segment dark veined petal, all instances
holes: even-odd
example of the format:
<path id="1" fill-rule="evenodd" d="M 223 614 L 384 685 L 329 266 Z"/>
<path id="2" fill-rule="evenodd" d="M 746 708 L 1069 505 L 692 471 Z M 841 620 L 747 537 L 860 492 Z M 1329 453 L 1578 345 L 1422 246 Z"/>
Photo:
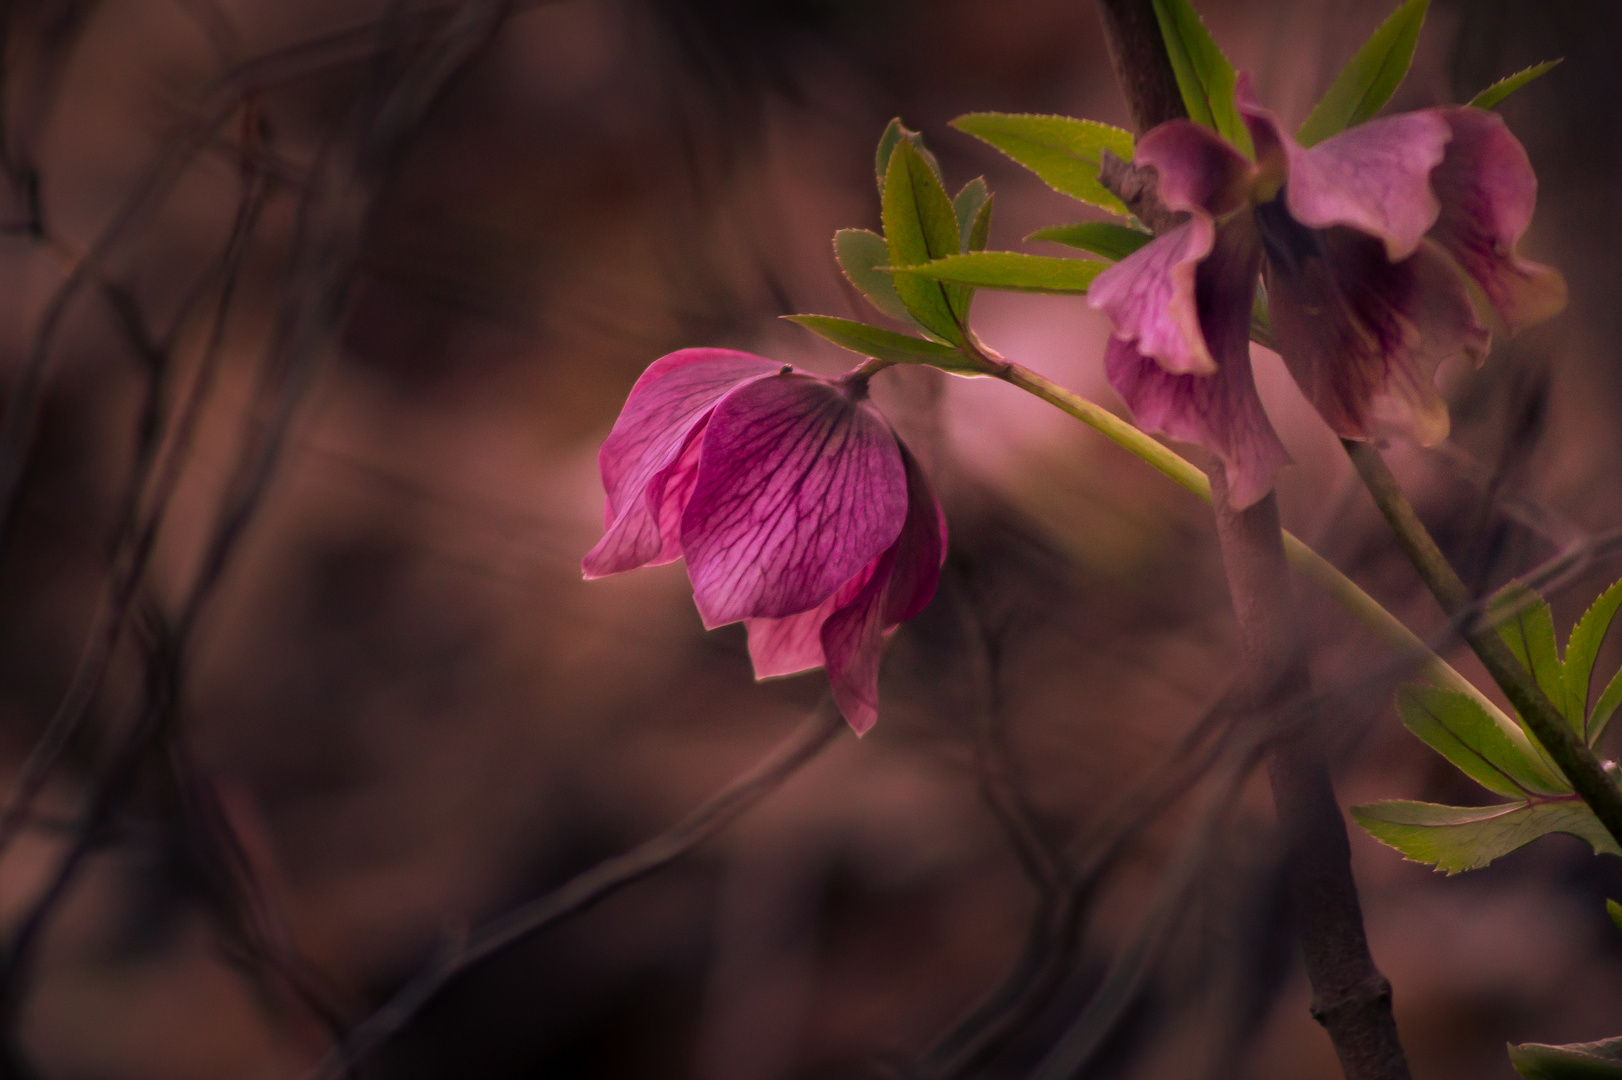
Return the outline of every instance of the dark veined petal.
<path id="1" fill-rule="evenodd" d="M 1346 226 L 1382 240 L 1389 260 L 1400 260 L 1411 254 L 1437 219 L 1440 205 L 1430 183 L 1431 172 L 1443 160 L 1445 148 L 1453 132 L 1433 109 L 1373 120 L 1344 130 L 1307 150 L 1281 129 L 1270 112 L 1247 103 L 1241 109 L 1260 154 L 1265 146 L 1281 146 L 1289 167 L 1285 195 L 1291 215 L 1310 228 Z"/>
<path id="2" fill-rule="evenodd" d="M 886 422 L 868 405 L 856 402 L 831 382 L 810 376 L 790 374 L 747 382 L 720 399 L 703 434 L 697 481 L 681 518 L 681 539 L 698 608 L 707 628 L 747 618 L 780 618 L 816 608 L 896 539 L 906 515 L 907 482 L 897 443 Z"/>
<path id="3" fill-rule="evenodd" d="M 1212 373 L 1218 368 L 1202 330 L 1196 295 L 1196 269 L 1211 251 L 1216 230 L 1210 218 L 1196 213 L 1190 220 L 1160 236 L 1098 275 L 1088 289 L 1088 304 L 1108 315 L 1117 337 L 1136 343 L 1137 352 L 1154 359 L 1170 373 Z"/>
<path id="4" fill-rule="evenodd" d="M 596 578 L 650 563 L 670 562 L 681 554 L 675 525 L 691 487 L 697 463 L 697 438 L 711 409 L 723 395 L 745 381 L 781 371 L 781 365 L 764 357 L 725 349 L 687 349 L 666 355 L 655 362 L 640 376 L 598 456 L 606 494 L 604 537 L 582 561 L 585 577 Z"/>
<path id="5" fill-rule="evenodd" d="M 1133 153 L 1133 164 L 1154 167 L 1157 175 L 1159 198 L 1169 209 L 1221 217 L 1241 207 L 1246 201 L 1257 170 L 1238 150 L 1214 132 L 1187 119 L 1175 119 L 1156 126 L 1139 141 Z"/>
<path id="6" fill-rule="evenodd" d="M 1567 286 L 1558 271 L 1518 256 L 1515 245 L 1531 222 L 1538 184 L 1524 149 L 1497 114 L 1476 108 L 1459 107 L 1434 110 L 1450 127 L 1453 136 L 1441 165 L 1430 175 L 1442 212 L 1431 235 L 1481 287 L 1510 334 L 1550 317 L 1565 308 Z"/>
<path id="7" fill-rule="evenodd" d="M 1106 350 L 1106 369 L 1112 385 L 1128 404 L 1140 428 L 1204 446 L 1224 461 L 1232 501 L 1240 508 L 1252 504 L 1271 489 L 1276 471 L 1290 460 L 1273 429 L 1256 392 L 1249 356 L 1250 314 L 1262 251 L 1251 217 L 1247 214 L 1229 219 L 1218 228 L 1211 256 L 1198 268 L 1196 287 L 1201 328 L 1215 355 L 1215 373 L 1208 375 L 1173 374 L 1142 353 L 1139 348 L 1119 335 L 1112 338 Z"/>
<path id="8" fill-rule="evenodd" d="M 822 645 L 835 702 L 854 731 L 860 736 L 872 727 L 878 715 L 878 677 L 885 636 L 900 623 L 918 614 L 933 596 L 946 550 L 945 522 L 930 485 L 911 454 L 902 448 L 909 511 L 898 538 L 878 559 L 868 580 L 849 602 L 831 614 L 821 628 Z"/>
<path id="9" fill-rule="evenodd" d="M 1342 437 L 1364 439 L 1399 433 L 1431 446 L 1448 434 L 1447 410 L 1432 382 L 1440 361 L 1461 353 L 1478 359 L 1488 345 L 1488 333 L 1480 324 L 1458 271 L 1433 243 L 1426 240 L 1410 258 L 1393 264 L 1378 240 L 1351 229 L 1308 230 L 1274 204 L 1257 211 L 1268 251 L 1268 293 L 1272 330 L 1280 352 L 1299 386 L 1334 430 Z"/>

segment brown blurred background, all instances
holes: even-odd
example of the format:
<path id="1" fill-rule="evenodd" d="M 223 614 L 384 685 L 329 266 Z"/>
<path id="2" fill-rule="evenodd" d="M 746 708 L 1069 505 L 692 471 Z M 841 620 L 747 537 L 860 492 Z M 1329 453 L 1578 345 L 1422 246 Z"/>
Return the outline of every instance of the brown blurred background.
<path id="1" fill-rule="evenodd" d="M 992 247 L 1062 253 L 1023 235 L 1089 214 L 945 123 L 964 110 L 1055 112 L 1125 123 L 1091 5 L 1080 0 L 573 0 L 525 5 L 490 27 L 478 8 L 327 0 L 19 0 L 3 5 L 5 141 L 0 495 L 11 505 L 0 551 L 0 767 L 9 793 L 53 714 L 84 712 L 0 870 L 0 917 L 15 936 L 77 842 L 84 849 L 0 1001 L 16 1075 L 86 1078 L 298 1077 L 447 939 L 658 833 L 784 737 L 823 695 L 821 673 L 755 685 L 740 626 L 703 633 L 680 564 L 585 584 L 577 566 L 601 528 L 595 453 L 636 375 L 658 355 L 692 344 L 736 346 L 829 372 L 853 360 L 775 317 L 803 311 L 868 317 L 832 261 L 834 229 L 879 224 L 871 149 L 892 115 L 922 130 L 954 186 L 984 173 L 997 195 Z M 1024 1077 L 1070 1027 L 1155 910 L 1170 912 L 1087 1077 L 1337 1077 L 1293 948 L 1265 787 L 1251 783 L 1207 837 L 1200 793 L 1173 800 L 1127 847 L 1078 913 L 1075 952 L 1043 999 L 969 1062 L 938 1045 L 1005 976 L 1055 895 L 1020 850 L 1086 859 L 1093 834 L 1223 693 L 1235 659 L 1231 619 L 1204 507 L 1088 431 L 1006 386 L 908 370 L 880 376 L 875 397 L 928 466 L 951 520 L 952 554 L 937 602 L 893 640 L 876 730 L 841 738 L 733 829 L 674 866 L 465 974 L 362 1067 L 368 1077 Z M 1436 0 L 1397 108 L 1465 100 L 1497 77 L 1552 56 L 1566 62 L 1502 107 L 1542 178 L 1538 218 L 1523 248 L 1567 272 L 1570 312 L 1496 349 L 1483 370 L 1446 372 L 1455 436 L 1443 452 L 1393 447 L 1392 462 L 1469 580 L 1491 585 L 1622 519 L 1618 429 L 1622 266 L 1617 10 L 1606 1 Z M 1353 832 L 1369 929 L 1418 1078 L 1512 1077 L 1505 1041 L 1573 1041 L 1622 1034 L 1622 940 L 1603 914 L 1622 869 L 1569 837 L 1546 838 L 1485 870 L 1446 880 Z M 1389 655 L 1303 582 L 1342 800 L 1486 801 L 1395 720 Z M 1256 352 L 1264 395 L 1297 462 L 1280 486 L 1287 523 L 1423 632 L 1441 625 L 1325 430 L 1269 354 Z M 1287 123 L 1296 123 L 1388 8 L 1384 0 L 1202 3 L 1214 35 Z M 998 350 L 1104 402 L 1103 323 L 1077 299 L 981 294 L 978 333 Z M 1553 599 L 1562 633 L 1622 565 L 1598 565 Z M 107 664 L 95 653 L 127 608 Z M 146 526 L 151 558 L 130 574 Z"/>

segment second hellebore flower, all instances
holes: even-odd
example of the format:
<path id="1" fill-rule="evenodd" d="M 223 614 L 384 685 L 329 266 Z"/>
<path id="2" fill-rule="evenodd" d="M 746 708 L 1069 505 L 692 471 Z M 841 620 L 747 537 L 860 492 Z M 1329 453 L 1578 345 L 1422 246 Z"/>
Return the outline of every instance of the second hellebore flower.
<path id="1" fill-rule="evenodd" d="M 685 557 L 697 607 L 707 629 L 744 620 L 756 677 L 765 678 L 826 666 L 837 705 L 858 735 L 870 728 L 877 717 L 877 677 L 885 635 L 921 610 L 933 595 L 945 552 L 945 524 L 934 495 L 916 462 L 867 399 L 865 379 L 828 380 L 752 354 L 720 349 L 686 349 L 660 358 L 639 378 L 599 455 L 606 497 L 606 534 L 582 562 L 587 579 Z"/>
<path id="2" fill-rule="evenodd" d="M 1254 163 L 1213 132 L 1182 119 L 1153 128 L 1137 145 L 1134 162 L 1156 170 L 1161 202 L 1189 217 L 1096 278 L 1089 302 L 1109 315 L 1115 329 L 1105 357 L 1108 376 L 1144 428 L 1201 445 L 1222 458 L 1233 504 L 1246 507 L 1270 491 L 1277 468 L 1289 460 L 1257 397 L 1249 361 L 1249 328 L 1258 272 L 1264 274 L 1275 345 L 1298 384 L 1338 435 L 1363 440 L 1402 432 L 1429 446 L 1446 438 L 1449 416 L 1433 382 L 1438 363 L 1453 355 L 1484 356 L 1491 337 L 1472 299 L 1472 284 L 1508 334 L 1557 313 L 1565 304 L 1565 284 L 1557 271 L 1521 258 L 1514 248 L 1532 217 L 1537 183 L 1524 150 L 1494 113 L 1470 107 L 1435 108 L 1369 121 L 1304 149 L 1255 103 L 1242 75 L 1238 102 L 1257 151 Z"/>

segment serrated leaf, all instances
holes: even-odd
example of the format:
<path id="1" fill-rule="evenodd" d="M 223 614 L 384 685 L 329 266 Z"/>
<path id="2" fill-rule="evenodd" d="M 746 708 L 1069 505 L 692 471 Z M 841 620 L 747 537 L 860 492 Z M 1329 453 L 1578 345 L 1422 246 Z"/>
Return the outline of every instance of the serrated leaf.
<path id="1" fill-rule="evenodd" d="M 1042 228 L 1024 238 L 1028 241 L 1043 240 L 1061 244 L 1096 254 L 1112 261 L 1118 261 L 1133 253 L 1154 238 L 1152 234 L 1138 229 L 1107 222 L 1081 222 Z"/>
<path id="2" fill-rule="evenodd" d="M 839 346 L 861 355 L 904 364 L 927 364 L 953 370 L 977 370 L 955 347 L 851 320 L 823 315 L 792 315 L 785 318 L 800 325 Z"/>
<path id="3" fill-rule="evenodd" d="M 920 265 L 952 254 L 961 257 L 955 212 L 938 177 L 908 140 L 900 139 L 890 156 L 883 197 L 882 216 L 891 270 Z M 894 277 L 896 290 L 905 307 L 923 328 L 957 344 L 964 340 L 953 301 L 955 294 L 951 287 L 931 278 L 908 274 Z"/>
<path id="4" fill-rule="evenodd" d="M 1397 709 L 1406 728 L 1481 785 L 1500 794 L 1523 798 L 1532 794 L 1555 795 L 1571 790 L 1542 774 L 1526 734 L 1517 728 L 1502 726 L 1472 698 L 1460 692 L 1419 685 L 1401 687 L 1396 696 Z"/>
<path id="5" fill-rule="evenodd" d="M 1616 929 L 1622 933 L 1622 905 L 1613 899 L 1606 899 L 1606 908 L 1607 914 Z"/>
<path id="6" fill-rule="evenodd" d="M 1188 0 L 1151 0 L 1185 107 L 1192 120 L 1216 131 L 1253 160 L 1255 151 L 1248 131 L 1240 116 L 1235 98 L 1236 75 L 1231 64 L 1211 37 L 1203 22 Z"/>
<path id="7" fill-rule="evenodd" d="M 1622 581 L 1618 581 L 1600 595 L 1579 620 L 1569 637 L 1564 658 L 1564 678 L 1568 715 L 1583 718 L 1583 725 L 1580 734 L 1588 736 L 1587 701 L 1593 668 L 1599 649 L 1622 602 Z"/>
<path id="8" fill-rule="evenodd" d="M 894 266 L 898 280 L 915 276 L 979 287 L 1016 291 L 1073 295 L 1086 292 L 1093 279 L 1110 265 L 1101 261 L 1055 258 L 999 251 L 955 255 L 920 266 L 904 269 Z"/>
<path id="9" fill-rule="evenodd" d="M 1622 1080 L 1622 1038 L 1613 1038 L 1595 1042 L 1560 1045 L 1534 1044 L 1511 1044 L 1508 1048 L 1511 1063 L 1520 1074 L 1530 1080 Z"/>
<path id="10" fill-rule="evenodd" d="M 1541 62 L 1497 81 L 1478 93 L 1468 104 L 1477 108 L 1488 109 L 1493 108 L 1506 97 L 1549 71 L 1562 62 L 1563 58 Z"/>
<path id="11" fill-rule="evenodd" d="M 1535 803 L 1522 802 L 1483 807 L 1454 807 L 1420 802 L 1386 801 L 1350 809 L 1358 824 L 1377 839 L 1401 852 L 1409 860 L 1429 864 L 1449 874 L 1478 868 L 1542 836 L 1556 832 L 1577 836 L 1590 844 L 1597 853 L 1622 854 L 1614 839 L 1583 802 L 1575 798 Z"/>
<path id="12" fill-rule="evenodd" d="M 1104 149 L 1130 161 L 1135 141 L 1130 132 L 1102 123 L 1055 115 L 992 113 L 963 114 L 952 121 L 952 126 L 991 145 L 1030 170 L 1055 190 L 1124 217 L 1130 215 L 1125 205 L 1098 181 Z"/>
<path id="13" fill-rule="evenodd" d="M 1572 711 L 1566 698 L 1566 686 L 1549 605 L 1534 591 L 1519 582 L 1510 582 L 1488 601 L 1486 618 L 1496 625 L 1497 632 L 1544 693 L 1561 711 L 1578 736 L 1582 737 L 1585 726 L 1581 708 Z"/>
<path id="14" fill-rule="evenodd" d="M 981 209 L 990 195 L 983 177 L 979 177 L 966 184 L 952 200 L 963 252 L 969 250 L 970 237 Z"/>
<path id="15" fill-rule="evenodd" d="M 1597 744 L 1622 701 L 1622 671 L 1618 671 L 1601 694 L 1587 722 L 1588 742 L 1591 746 Z"/>
<path id="16" fill-rule="evenodd" d="M 899 117 L 892 119 L 881 136 L 875 155 L 876 174 L 879 191 L 882 198 L 890 159 L 897 144 L 904 139 L 912 145 L 939 180 L 943 176 L 937 159 L 926 147 L 920 133 L 905 127 Z"/>
<path id="17" fill-rule="evenodd" d="M 890 264 L 889 250 L 884 238 L 867 229 L 842 229 L 835 233 L 834 246 L 837 261 L 848 280 L 880 312 L 905 323 L 916 325 L 897 292 L 891 275 L 888 270 L 877 269 Z"/>
<path id="18" fill-rule="evenodd" d="M 1298 130 L 1297 142 L 1309 147 L 1347 128 L 1368 121 L 1387 103 L 1409 70 L 1430 0 L 1409 0 L 1400 6 L 1381 24 L 1341 71 Z"/>
<path id="19" fill-rule="evenodd" d="M 995 200 L 995 195 L 989 195 L 980 207 L 969 231 L 965 245 L 966 252 L 982 252 L 988 244 L 991 218 Z"/>

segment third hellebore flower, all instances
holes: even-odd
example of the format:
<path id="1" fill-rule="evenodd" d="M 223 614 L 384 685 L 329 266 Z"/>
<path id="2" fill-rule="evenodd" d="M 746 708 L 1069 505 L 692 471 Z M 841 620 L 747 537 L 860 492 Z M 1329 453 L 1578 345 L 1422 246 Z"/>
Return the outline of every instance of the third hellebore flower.
<path id="1" fill-rule="evenodd" d="M 1556 271 L 1518 257 L 1514 247 L 1532 218 L 1537 183 L 1524 150 L 1494 113 L 1470 107 L 1435 108 L 1369 121 L 1304 149 L 1250 98 L 1248 80 L 1241 76 L 1239 108 L 1257 149 L 1254 163 L 1216 134 L 1187 120 L 1172 120 L 1148 132 L 1136 146 L 1135 164 L 1156 169 L 1161 202 L 1189 218 L 1099 275 L 1090 289 L 1090 303 L 1108 314 L 1115 329 L 1105 357 L 1109 378 L 1144 428 L 1201 445 L 1222 458 L 1233 503 L 1243 508 L 1266 494 L 1286 456 L 1255 391 L 1249 360 L 1249 328 L 1258 272 L 1263 270 L 1275 345 L 1299 386 L 1338 435 L 1358 440 L 1403 432 L 1430 446 L 1447 436 L 1448 413 L 1432 382 L 1439 363 L 1453 354 L 1482 358 L 1491 339 L 1472 302 L 1471 281 L 1508 334 L 1557 313 L 1565 304 L 1565 283 Z"/>
<path id="2" fill-rule="evenodd" d="M 660 358 L 640 377 L 598 457 L 606 494 L 605 535 L 583 562 L 588 579 L 685 556 L 697 606 L 706 628 L 745 621 L 755 673 L 759 679 L 826 665 L 836 703 L 858 735 L 871 727 L 877 717 L 877 678 L 884 638 L 895 626 L 917 614 L 932 597 L 945 553 L 945 524 L 932 490 L 917 464 L 866 397 L 866 379 L 827 380 L 756 355 L 720 349 L 686 349 Z"/>

